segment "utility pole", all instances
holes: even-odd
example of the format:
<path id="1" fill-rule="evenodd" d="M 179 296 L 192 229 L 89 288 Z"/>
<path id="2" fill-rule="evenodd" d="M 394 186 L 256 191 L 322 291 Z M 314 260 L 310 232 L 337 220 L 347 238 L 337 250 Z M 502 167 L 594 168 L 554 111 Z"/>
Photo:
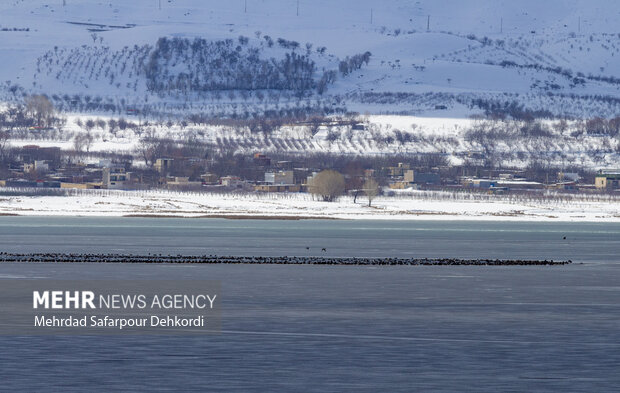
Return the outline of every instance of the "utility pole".
<path id="1" fill-rule="evenodd" d="M 503 33 L 503 18 L 500 18 L 500 33 Z"/>
<path id="2" fill-rule="evenodd" d="M 299 16 L 299 0 L 297 0 L 297 5 L 296 16 Z"/>
<path id="3" fill-rule="evenodd" d="M 580 32 L 581 19 L 579 16 L 578 21 L 578 32 Z"/>
<path id="4" fill-rule="evenodd" d="M 244 0 L 244 13 L 247 13 L 247 0 Z"/>
<path id="5" fill-rule="evenodd" d="M 427 18 L 427 32 L 431 31 L 430 30 L 430 15 L 428 15 Z"/>
<path id="6" fill-rule="evenodd" d="M 159 10 L 161 10 L 161 0 L 159 0 Z"/>
<path id="7" fill-rule="evenodd" d="M 370 14 L 370 24 L 373 24 L 373 10 L 371 7 Z"/>

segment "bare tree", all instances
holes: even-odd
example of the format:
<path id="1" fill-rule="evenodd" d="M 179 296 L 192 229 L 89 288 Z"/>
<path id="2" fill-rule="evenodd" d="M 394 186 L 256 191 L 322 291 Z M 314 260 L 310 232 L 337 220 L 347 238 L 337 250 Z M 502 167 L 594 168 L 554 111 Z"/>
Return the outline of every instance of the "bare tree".
<path id="1" fill-rule="evenodd" d="M 368 205 L 370 208 L 372 200 L 376 198 L 377 195 L 379 195 L 379 186 L 377 182 L 377 181 L 372 178 L 368 178 L 364 184 L 364 191 L 366 194 L 368 198 Z"/>
<path id="2" fill-rule="evenodd" d="M 84 134 L 82 133 L 78 133 L 74 138 L 73 144 L 74 146 L 74 150 L 77 152 L 81 152 L 84 150 L 85 146 Z"/>
<path id="3" fill-rule="evenodd" d="M 136 153 L 144 160 L 146 167 L 152 167 L 158 157 L 158 148 L 160 144 L 153 131 L 151 130 L 144 135 L 139 141 L 136 147 Z"/>
<path id="4" fill-rule="evenodd" d="M 95 126 L 96 124 L 94 120 L 92 119 L 88 119 L 84 124 L 85 127 L 87 131 L 91 131 Z"/>
<path id="5" fill-rule="evenodd" d="M 43 95 L 34 95 L 29 97 L 26 101 L 26 105 L 27 111 L 36 120 L 37 126 L 42 127 L 51 125 L 53 119 L 54 111 L 54 107 L 47 97 Z"/>
<path id="6" fill-rule="evenodd" d="M 94 141 L 94 137 L 90 131 L 85 133 L 81 133 L 77 134 L 74 138 L 74 149 L 78 152 L 82 152 L 85 148 L 88 153 Z"/>
<path id="7" fill-rule="evenodd" d="M 84 134 L 85 144 L 85 145 L 87 152 L 89 152 L 95 139 L 93 134 L 89 131 L 88 131 Z"/>
<path id="8" fill-rule="evenodd" d="M 315 175 L 309 186 L 310 192 L 314 195 L 321 197 L 323 201 L 331 202 L 336 200 L 341 195 L 344 193 L 345 185 L 345 180 L 343 175 L 336 171 L 332 170 L 325 170 Z"/>
<path id="9" fill-rule="evenodd" d="M 117 121 L 113 119 L 109 119 L 108 123 L 109 131 L 113 136 L 116 136 L 116 134 L 118 127 L 118 123 Z"/>
<path id="10" fill-rule="evenodd" d="M 5 131 L 0 131 L 0 162 L 3 163 L 7 163 L 9 160 L 11 153 L 11 146 L 9 142 L 10 136 L 9 132 Z"/>

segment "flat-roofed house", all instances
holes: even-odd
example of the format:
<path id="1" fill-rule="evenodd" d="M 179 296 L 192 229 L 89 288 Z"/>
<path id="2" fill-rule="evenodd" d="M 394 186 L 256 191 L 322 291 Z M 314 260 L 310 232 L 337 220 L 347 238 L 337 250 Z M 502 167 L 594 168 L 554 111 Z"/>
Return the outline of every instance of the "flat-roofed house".
<path id="1" fill-rule="evenodd" d="M 616 190 L 620 189 L 620 169 L 616 170 L 600 170 L 598 174 L 595 177 L 595 187 L 600 190 Z"/>

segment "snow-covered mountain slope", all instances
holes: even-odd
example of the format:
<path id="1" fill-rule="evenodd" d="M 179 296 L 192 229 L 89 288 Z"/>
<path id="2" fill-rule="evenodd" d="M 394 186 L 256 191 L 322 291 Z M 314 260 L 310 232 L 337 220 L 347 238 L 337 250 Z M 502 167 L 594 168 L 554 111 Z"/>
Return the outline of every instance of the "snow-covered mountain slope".
<path id="1" fill-rule="evenodd" d="M 44 93 L 53 98 L 56 106 L 72 111 L 102 111 L 124 113 L 131 108 L 146 108 L 158 114 L 204 113 L 248 115 L 285 106 L 346 109 L 366 113 L 391 113 L 460 117 L 511 104 L 532 110 L 579 117 L 612 117 L 620 113 L 620 9 L 616 0 L 523 0 L 421 1 L 399 0 L 230 0 L 8 0 L 0 2 L 0 97 L 7 101 L 16 100 L 24 93 Z M 312 70 L 307 90 L 286 83 L 288 75 L 294 79 L 303 61 Z M 371 57 L 357 67 L 342 73 L 341 62 L 370 51 Z M 252 80 L 240 85 L 244 74 L 262 72 L 274 80 L 264 85 Z M 170 51 L 162 50 L 160 38 L 178 39 Z M 337 76 L 326 81 L 327 92 L 319 91 L 319 83 L 331 71 Z M 205 39 L 208 49 L 193 47 L 196 38 Z M 304 57 L 301 63 L 287 62 L 287 56 Z M 153 88 L 152 79 L 166 82 L 165 87 Z M 149 74 L 148 66 L 158 65 L 158 74 Z M 209 49 L 218 45 L 228 48 L 219 52 Z"/>

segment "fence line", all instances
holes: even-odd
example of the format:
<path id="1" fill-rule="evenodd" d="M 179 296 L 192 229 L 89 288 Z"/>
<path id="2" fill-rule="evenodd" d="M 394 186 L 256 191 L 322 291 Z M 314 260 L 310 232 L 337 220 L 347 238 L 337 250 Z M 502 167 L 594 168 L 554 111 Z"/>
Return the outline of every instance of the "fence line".
<path id="1" fill-rule="evenodd" d="M 78 197 L 82 196 L 99 197 L 130 197 L 151 198 L 158 197 L 169 198 L 180 197 L 189 198 L 220 197 L 226 199 L 241 199 L 271 201 L 282 200 L 313 200 L 312 195 L 304 193 L 268 193 L 229 191 L 185 191 L 158 189 L 142 190 L 77 189 L 66 188 L 1 187 L 0 196 L 30 196 L 34 197 L 53 196 Z M 423 190 L 411 192 L 401 192 L 391 196 L 382 196 L 380 199 L 448 201 L 495 202 L 501 202 L 510 204 L 543 202 L 549 204 L 584 203 L 620 203 L 620 195 L 585 193 L 562 193 L 555 191 L 545 191 L 541 193 L 524 193 L 499 195 L 468 191 L 445 191 Z M 347 200 L 354 198 L 347 196 L 341 199 Z"/>

